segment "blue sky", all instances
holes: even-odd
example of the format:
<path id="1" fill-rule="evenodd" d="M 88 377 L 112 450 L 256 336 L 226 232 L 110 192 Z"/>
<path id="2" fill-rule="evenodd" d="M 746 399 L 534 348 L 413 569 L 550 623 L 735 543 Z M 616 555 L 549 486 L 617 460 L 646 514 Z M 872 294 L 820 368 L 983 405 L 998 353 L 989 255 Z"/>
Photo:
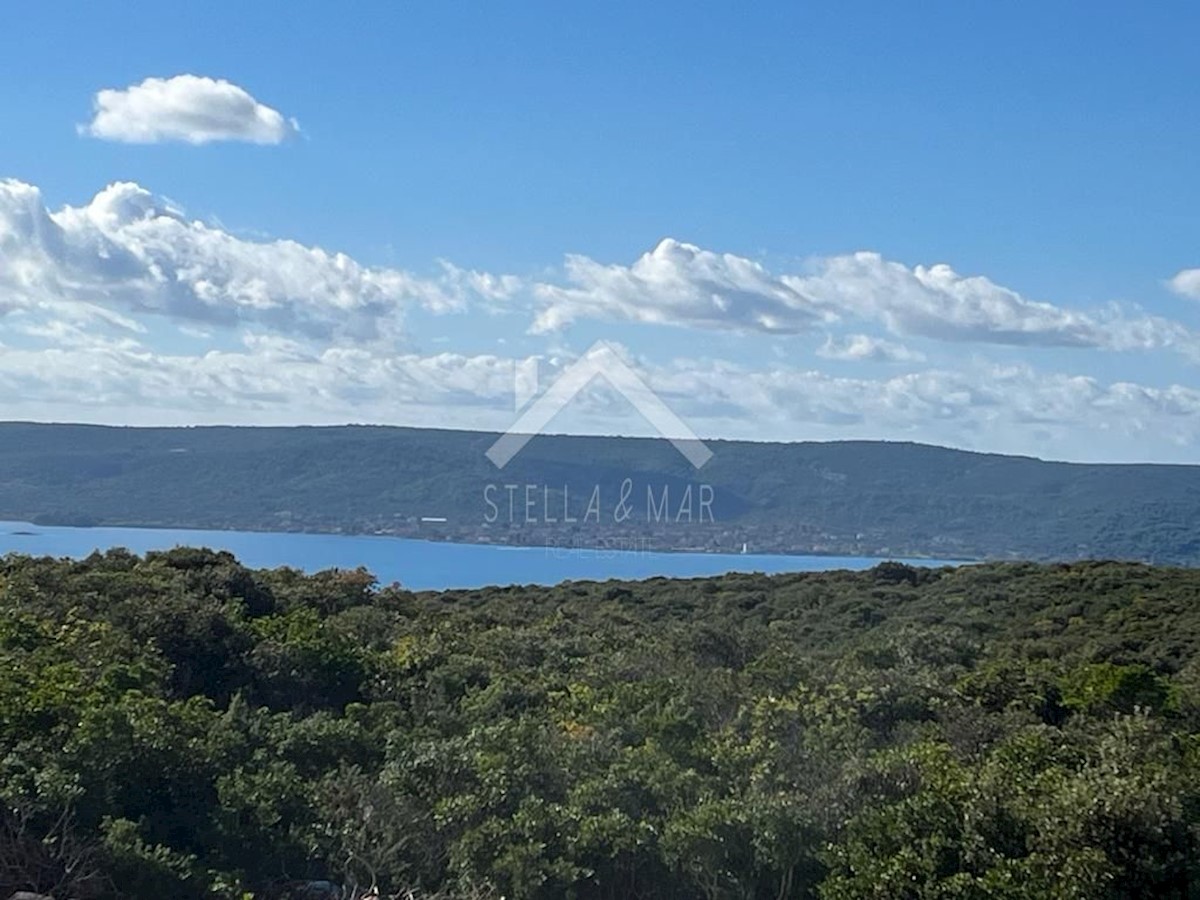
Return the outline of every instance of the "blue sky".
<path id="1" fill-rule="evenodd" d="M 1200 12 L 1190 5 L 957 3 L 761 4 L 746 12 L 727 4 L 355 4 L 46 4 L 27 9 L 0 38 L 0 175 L 38 193 L 10 191 L 8 241 L 0 208 L 0 357 L 9 417 L 126 422 L 376 421 L 504 428 L 514 415 L 505 367 L 535 355 L 547 378 L 598 339 L 614 341 L 702 434 L 780 439 L 891 438 L 1064 458 L 1196 461 L 1200 432 L 1200 287 L 1186 274 L 1200 266 L 1200 55 L 1194 51 Z M 152 143 L 93 128 L 97 93 L 185 75 L 228 82 L 299 128 L 262 144 L 234 132 L 196 144 L 167 127 L 180 102 L 210 102 L 203 86 L 156 107 L 123 105 L 112 114 L 167 121 Z M 638 431 L 612 399 L 596 395 L 563 430 Z M 155 202 L 124 204 L 115 219 L 74 214 L 115 181 L 139 185 Z M 72 249 L 60 258 L 15 224 L 32 203 Z M 278 251 L 280 239 L 350 257 L 366 278 Z M 140 226 L 143 216 L 204 224 L 205 233 Z M 135 263 L 163 282 L 130 281 Z"/>

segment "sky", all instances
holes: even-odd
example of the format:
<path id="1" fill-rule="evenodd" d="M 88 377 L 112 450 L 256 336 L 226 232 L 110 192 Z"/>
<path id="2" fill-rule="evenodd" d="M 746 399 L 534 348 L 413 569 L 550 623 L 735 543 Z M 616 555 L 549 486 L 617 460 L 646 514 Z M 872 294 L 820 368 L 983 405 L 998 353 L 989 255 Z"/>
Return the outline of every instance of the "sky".
<path id="1" fill-rule="evenodd" d="M 0 419 L 128 424 L 327 424 L 357 422 L 503 430 L 518 420 L 521 372 L 545 390 L 599 340 L 615 350 L 697 435 L 761 440 L 895 439 L 1064 460 L 1200 462 L 1200 56 L 1194 51 L 1200 8 L 1184 3 L 957 3 L 671 3 L 45 4 L 23 5 L 0 35 Z M 547 426 L 556 432 L 654 433 L 621 395 L 597 382 Z"/>

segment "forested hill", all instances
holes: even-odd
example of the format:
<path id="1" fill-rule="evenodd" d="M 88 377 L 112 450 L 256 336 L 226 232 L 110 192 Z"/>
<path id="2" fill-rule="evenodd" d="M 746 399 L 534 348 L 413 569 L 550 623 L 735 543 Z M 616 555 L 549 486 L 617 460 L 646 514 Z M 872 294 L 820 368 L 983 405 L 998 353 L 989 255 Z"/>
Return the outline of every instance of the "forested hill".
<path id="1" fill-rule="evenodd" d="M 1200 563 L 1200 466 L 1082 465 L 976 453 L 912 444 L 872 442 L 794 443 L 710 442 L 714 457 L 698 472 L 664 440 L 538 436 L 500 471 L 484 456 L 496 435 L 456 431 L 375 427 L 281 428 L 128 428 L 0 423 L 0 516 L 46 524 L 110 524 L 386 533 L 469 540 L 538 543 L 565 538 L 581 544 L 629 538 L 660 548 L 773 551 L 1040 559 L 1106 557 L 1189 564 Z M 652 522 L 640 514 L 617 526 L 606 513 L 628 478 L 636 503 L 649 491 L 671 490 L 670 522 Z M 541 510 L 561 509 L 564 485 L 577 518 L 595 487 L 602 488 L 606 518 L 600 523 L 546 524 Z M 678 521 L 678 503 L 689 486 L 711 485 L 713 521 Z M 515 518 L 502 493 L 506 484 L 521 485 Z M 526 485 L 533 485 L 534 523 L 524 508 Z M 498 489 L 495 509 L 484 503 L 489 484 Z"/>
<path id="2" fill-rule="evenodd" d="M 79 561 L 0 557 L 0 898 L 25 889 L 63 900 L 247 900 L 363 898 L 374 880 L 384 897 L 442 900 L 860 900 L 1179 898 L 1200 896 L 1200 571 L 1114 563 L 996 563 L 937 570 L 885 564 L 869 571 L 595 583 L 422 594 L 374 586 L 367 572 L 248 571 L 229 555 L 183 548 L 140 558 L 118 550 Z"/>

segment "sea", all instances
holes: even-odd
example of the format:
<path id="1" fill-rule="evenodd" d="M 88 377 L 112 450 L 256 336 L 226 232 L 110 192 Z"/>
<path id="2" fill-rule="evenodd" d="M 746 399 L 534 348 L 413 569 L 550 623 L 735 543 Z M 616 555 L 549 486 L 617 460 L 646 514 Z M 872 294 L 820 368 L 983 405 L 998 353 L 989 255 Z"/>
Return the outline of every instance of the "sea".
<path id="1" fill-rule="evenodd" d="M 333 568 L 346 569 L 366 567 L 382 585 L 395 583 L 412 590 L 466 589 L 494 585 L 551 585 L 566 581 L 640 580 L 659 576 L 685 578 L 740 572 L 776 573 L 869 568 L 885 560 L 878 557 L 785 555 L 741 553 L 653 552 L 627 549 L 501 546 L 406 539 L 385 536 L 156 528 L 46 526 L 14 521 L 0 521 L 0 552 L 79 559 L 99 550 L 122 547 L 139 554 L 183 545 L 231 551 L 243 564 L 253 568 L 290 567 L 310 572 Z M 935 567 L 960 564 L 953 560 L 903 559 L 911 565 Z"/>

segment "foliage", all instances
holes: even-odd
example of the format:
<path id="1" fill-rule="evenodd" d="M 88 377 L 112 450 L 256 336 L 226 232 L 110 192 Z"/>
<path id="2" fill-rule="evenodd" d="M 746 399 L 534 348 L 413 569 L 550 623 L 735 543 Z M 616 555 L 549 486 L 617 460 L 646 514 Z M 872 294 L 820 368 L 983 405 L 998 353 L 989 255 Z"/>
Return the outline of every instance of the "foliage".
<path id="1" fill-rule="evenodd" d="M 378 885 L 385 894 L 485 898 L 734 898 L 1185 897 L 1200 894 L 1200 572 L 1121 563 L 998 564 L 931 570 L 888 564 L 869 571 L 529 587 L 421 594 L 375 586 L 367 572 L 248 571 L 227 554 L 183 548 L 142 558 L 117 550 L 76 562 L 8 556 L 0 564 L 0 897 L 22 889 L 93 900 L 121 897 L 280 898 L 314 885 Z"/>

